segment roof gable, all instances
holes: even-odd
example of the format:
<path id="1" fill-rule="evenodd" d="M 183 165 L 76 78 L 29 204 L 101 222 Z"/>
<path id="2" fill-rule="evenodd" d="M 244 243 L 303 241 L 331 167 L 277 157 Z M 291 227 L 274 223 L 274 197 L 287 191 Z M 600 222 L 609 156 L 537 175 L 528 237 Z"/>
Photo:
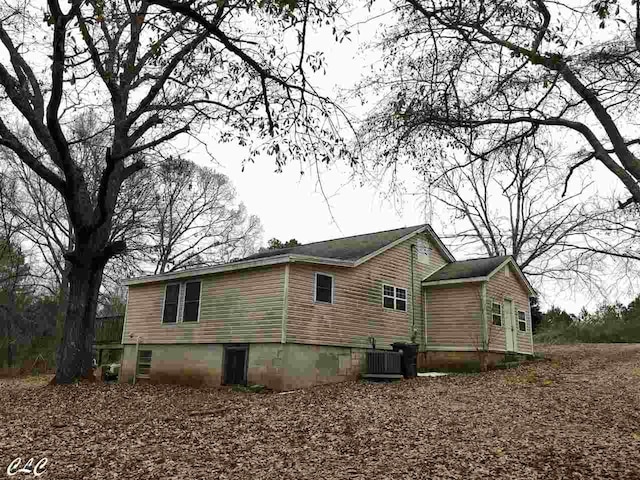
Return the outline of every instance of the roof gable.
<path id="1" fill-rule="evenodd" d="M 507 264 L 512 264 L 516 275 L 528 291 L 530 296 L 537 296 L 535 291 L 511 255 L 503 256 L 487 257 L 453 262 L 445 265 L 433 273 L 422 281 L 422 285 L 426 286 L 430 286 L 479 281 L 487 281 Z"/>

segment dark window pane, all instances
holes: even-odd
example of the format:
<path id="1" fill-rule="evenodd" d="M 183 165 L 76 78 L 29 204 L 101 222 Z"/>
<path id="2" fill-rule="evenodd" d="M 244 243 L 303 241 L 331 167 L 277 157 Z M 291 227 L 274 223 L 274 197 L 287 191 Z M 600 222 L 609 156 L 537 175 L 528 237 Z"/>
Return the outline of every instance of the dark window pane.
<path id="1" fill-rule="evenodd" d="M 177 303 L 165 303 L 164 310 L 163 319 L 163 323 L 174 323 L 176 322 L 178 307 Z"/>
<path id="2" fill-rule="evenodd" d="M 492 315 L 493 320 L 493 324 L 497 326 L 501 326 L 502 325 L 501 316 L 499 315 L 494 315 L 496 314 Z"/>
<path id="3" fill-rule="evenodd" d="M 142 363 L 150 363 L 151 361 L 152 355 L 152 351 L 148 350 L 140 350 L 139 353 L 139 362 Z"/>
<path id="4" fill-rule="evenodd" d="M 194 322 L 198 321 L 199 302 L 186 302 L 184 308 L 183 318 L 183 322 Z"/>
<path id="5" fill-rule="evenodd" d="M 406 311 L 406 301 L 404 300 L 397 299 L 396 302 L 396 309 L 402 311 Z"/>
<path id="6" fill-rule="evenodd" d="M 519 321 L 519 330 L 523 332 L 526 332 L 526 322 L 520 321 Z"/>
<path id="7" fill-rule="evenodd" d="M 497 303 L 493 303 L 492 306 L 492 312 L 496 314 L 500 314 L 501 312 L 501 305 Z"/>
<path id="8" fill-rule="evenodd" d="M 386 297 L 385 295 L 384 300 L 384 307 L 393 309 L 394 307 L 394 299 L 391 297 Z"/>
<path id="9" fill-rule="evenodd" d="M 198 302 L 200 297 L 200 293 L 201 283 L 199 282 L 191 282 L 186 284 L 185 301 L 187 302 L 194 301 Z"/>
<path id="10" fill-rule="evenodd" d="M 316 279 L 316 284 L 318 288 L 327 289 L 331 290 L 332 284 L 332 277 L 325 275 L 317 274 Z"/>
<path id="11" fill-rule="evenodd" d="M 384 295 L 393 297 L 394 295 L 394 287 L 390 286 L 384 285 Z"/>
<path id="12" fill-rule="evenodd" d="M 321 302 L 332 303 L 332 300 L 331 289 L 326 289 L 318 287 L 316 290 L 316 301 Z"/>
<path id="13" fill-rule="evenodd" d="M 177 304 L 178 302 L 179 289 L 179 285 L 175 284 L 173 285 L 167 285 L 166 290 L 165 304 L 168 303 L 173 303 Z"/>
<path id="14" fill-rule="evenodd" d="M 406 289 L 396 288 L 396 297 L 402 299 L 406 299 Z"/>

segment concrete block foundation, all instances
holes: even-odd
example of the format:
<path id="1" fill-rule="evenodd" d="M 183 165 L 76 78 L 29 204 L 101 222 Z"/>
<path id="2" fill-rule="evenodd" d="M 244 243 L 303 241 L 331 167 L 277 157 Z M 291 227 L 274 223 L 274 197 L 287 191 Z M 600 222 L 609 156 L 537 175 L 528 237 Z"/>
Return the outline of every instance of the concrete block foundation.
<path id="1" fill-rule="evenodd" d="M 316 345 L 269 343 L 251 343 L 248 350 L 247 384 L 262 384 L 277 391 L 305 388 L 320 384 L 333 383 L 357 379 L 365 366 L 364 355 L 365 349 Z M 224 344 L 140 344 L 138 350 L 150 350 L 152 354 L 151 367 L 148 381 L 155 383 L 173 383 L 197 386 L 218 386 L 223 384 L 223 366 Z M 120 382 L 128 382 L 132 381 L 136 366 L 136 345 L 125 345 L 122 360 L 120 375 Z"/>
<path id="2" fill-rule="evenodd" d="M 427 351 L 423 352 L 419 352 L 417 361 L 418 369 L 443 368 L 458 367 L 473 363 L 479 363 L 483 352 L 473 351 Z M 487 365 L 491 366 L 503 360 L 505 356 L 505 352 L 494 352 L 491 351 L 483 353 L 487 356 Z"/>

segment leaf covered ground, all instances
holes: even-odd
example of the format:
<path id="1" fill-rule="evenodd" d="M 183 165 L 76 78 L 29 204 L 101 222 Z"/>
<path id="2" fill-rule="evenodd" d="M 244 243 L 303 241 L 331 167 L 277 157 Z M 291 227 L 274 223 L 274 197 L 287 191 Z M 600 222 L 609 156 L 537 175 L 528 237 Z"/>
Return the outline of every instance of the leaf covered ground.
<path id="1" fill-rule="evenodd" d="M 43 479 L 370 479 L 433 478 L 460 479 L 493 478 L 516 479 L 640 479 L 640 345 L 574 345 L 541 348 L 547 359 L 511 369 L 473 375 L 413 379 L 391 384 L 344 383 L 285 394 L 259 394 L 170 386 L 85 384 L 53 387 L 34 379 L 0 380 L 0 479 L 7 475 L 5 470 L 14 458 L 48 458 Z M 23 474 L 12 478 L 28 478 Z"/>

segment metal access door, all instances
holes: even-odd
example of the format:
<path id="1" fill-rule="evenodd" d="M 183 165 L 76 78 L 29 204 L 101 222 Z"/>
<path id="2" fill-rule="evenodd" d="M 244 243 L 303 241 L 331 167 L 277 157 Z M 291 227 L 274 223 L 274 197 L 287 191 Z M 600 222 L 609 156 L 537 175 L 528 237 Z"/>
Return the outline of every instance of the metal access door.
<path id="1" fill-rule="evenodd" d="M 504 317 L 506 340 L 506 350 L 510 352 L 516 351 L 517 347 L 517 337 L 516 339 L 517 332 L 515 323 L 515 319 L 513 305 L 513 301 L 509 299 L 504 299 Z"/>
<path id="2" fill-rule="evenodd" d="M 223 368 L 224 374 L 223 383 L 226 385 L 247 385 L 247 375 L 248 345 L 225 345 L 224 350 Z"/>

